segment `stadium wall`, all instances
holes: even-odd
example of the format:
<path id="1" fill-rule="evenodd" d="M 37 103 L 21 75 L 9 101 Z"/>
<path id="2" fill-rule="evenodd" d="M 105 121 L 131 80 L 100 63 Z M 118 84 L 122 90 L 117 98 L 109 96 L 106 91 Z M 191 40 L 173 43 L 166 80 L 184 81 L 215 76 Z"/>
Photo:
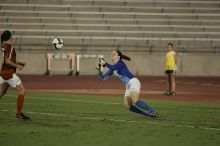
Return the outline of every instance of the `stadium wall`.
<path id="1" fill-rule="evenodd" d="M 178 62 L 177 60 L 178 68 L 178 75 L 183 76 L 220 76 L 220 64 L 219 66 L 220 58 L 220 54 L 205 54 L 207 53 L 200 54 L 188 53 L 190 54 L 184 53 L 177 55 Z M 129 52 L 125 54 L 130 56 L 132 60 L 131 62 L 127 61 L 128 66 L 134 74 L 143 75 L 152 75 L 159 76 L 164 75 L 165 53 L 156 53 L 134 52 Z M 47 70 L 47 66 L 46 55 L 45 53 L 32 53 L 34 54 L 18 52 L 17 54 L 17 58 L 19 61 L 23 61 L 27 63 L 25 68 L 20 72 L 17 73 L 21 74 L 45 74 Z M 80 74 L 87 74 L 94 75 L 98 72 L 95 70 L 96 58 L 84 58 L 80 60 Z M 52 74 L 64 74 L 69 72 L 67 70 L 69 66 L 68 61 L 60 60 L 53 60 L 51 64 L 52 64 L 52 69 L 55 70 Z M 102 53 L 98 53 L 104 55 L 107 61 L 111 61 L 110 58 L 111 52 L 104 52 Z"/>

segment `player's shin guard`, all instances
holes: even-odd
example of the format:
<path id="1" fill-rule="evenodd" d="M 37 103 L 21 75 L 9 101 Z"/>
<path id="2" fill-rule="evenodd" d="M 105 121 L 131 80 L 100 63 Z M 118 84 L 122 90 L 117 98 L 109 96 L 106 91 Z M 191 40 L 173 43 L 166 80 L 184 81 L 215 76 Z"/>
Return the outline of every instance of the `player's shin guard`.
<path id="1" fill-rule="evenodd" d="M 147 110 L 150 114 L 150 112 L 154 112 L 154 110 L 148 105 L 143 101 L 142 100 L 138 100 L 135 104 L 136 105 L 142 109 Z"/>
<path id="2" fill-rule="evenodd" d="M 23 104 L 24 100 L 24 95 L 18 95 L 17 102 L 17 115 L 20 115 L 22 111 Z"/>
<path id="3" fill-rule="evenodd" d="M 148 114 L 136 107 L 137 106 L 131 105 L 129 108 L 130 111 L 133 112 L 143 115 L 147 116 Z"/>

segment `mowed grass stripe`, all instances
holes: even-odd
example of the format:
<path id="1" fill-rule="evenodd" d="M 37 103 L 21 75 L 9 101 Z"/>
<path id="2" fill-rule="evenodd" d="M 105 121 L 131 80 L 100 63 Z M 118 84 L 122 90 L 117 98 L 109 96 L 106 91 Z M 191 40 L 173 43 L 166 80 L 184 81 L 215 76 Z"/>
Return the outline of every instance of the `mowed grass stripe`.
<path id="1" fill-rule="evenodd" d="M 193 128 L 205 130 L 209 130 L 220 131 L 220 128 L 204 127 L 200 127 L 189 125 L 173 124 L 164 123 L 158 122 L 151 122 L 149 121 L 143 122 L 131 120 L 121 119 L 117 119 L 102 117 L 84 117 L 80 115 L 79 116 L 75 115 L 58 114 L 56 113 L 44 113 L 29 111 L 27 111 L 28 114 L 43 115 L 57 117 L 63 117 L 74 118 L 88 120 L 92 120 L 107 121 L 118 122 L 122 123 L 139 124 L 147 124 L 145 125 L 149 124 L 154 125 L 167 126 L 171 126 L 187 128 Z M 0 111 L 4 112 L 9 112 L 8 110 L 4 109 Z"/>
<path id="2" fill-rule="evenodd" d="M 76 99 L 62 98 L 56 98 L 35 96 L 26 96 L 27 98 L 32 99 L 48 100 L 61 101 L 73 102 L 90 103 L 99 104 L 116 105 L 121 105 L 124 103 L 120 102 L 101 101 L 89 100 L 80 100 Z M 220 112 L 220 109 L 208 109 L 196 108 L 182 107 L 172 106 L 156 105 L 155 108 L 175 109 L 184 110 L 198 111 L 213 112 Z M 14 95 L 4 95 L 10 97 L 14 97 Z M 1 104 L 6 104 L 8 103 L 0 103 Z M 29 103 L 28 103 L 26 104 L 31 104 Z M 13 104 L 11 103 L 10 103 L 9 104 Z"/>

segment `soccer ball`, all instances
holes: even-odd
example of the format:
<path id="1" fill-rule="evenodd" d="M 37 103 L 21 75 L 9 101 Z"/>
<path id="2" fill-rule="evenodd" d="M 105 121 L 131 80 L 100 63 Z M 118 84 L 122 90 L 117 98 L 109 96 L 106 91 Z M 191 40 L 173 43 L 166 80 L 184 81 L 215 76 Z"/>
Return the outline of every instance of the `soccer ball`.
<path id="1" fill-rule="evenodd" d="M 60 50 L 64 45 L 64 43 L 62 39 L 58 37 L 56 38 L 54 38 L 52 42 L 52 44 L 55 50 Z"/>

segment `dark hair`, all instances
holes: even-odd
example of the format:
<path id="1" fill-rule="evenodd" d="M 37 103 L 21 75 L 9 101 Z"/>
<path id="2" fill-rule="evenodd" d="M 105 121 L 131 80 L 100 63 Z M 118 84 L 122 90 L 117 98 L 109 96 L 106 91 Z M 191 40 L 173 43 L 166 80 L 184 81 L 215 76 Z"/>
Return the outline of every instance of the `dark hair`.
<path id="1" fill-rule="evenodd" d="M 12 35 L 10 31 L 6 30 L 1 34 L 1 45 L 4 41 L 8 41 L 11 37 L 11 35 Z"/>
<path id="2" fill-rule="evenodd" d="M 169 45 L 172 47 L 173 47 L 173 44 L 171 43 L 166 44 Z"/>
<path id="3" fill-rule="evenodd" d="M 130 57 L 127 56 L 122 54 L 123 53 L 119 50 L 115 50 L 118 54 L 120 57 L 120 59 L 124 59 L 130 61 L 131 61 Z"/>

